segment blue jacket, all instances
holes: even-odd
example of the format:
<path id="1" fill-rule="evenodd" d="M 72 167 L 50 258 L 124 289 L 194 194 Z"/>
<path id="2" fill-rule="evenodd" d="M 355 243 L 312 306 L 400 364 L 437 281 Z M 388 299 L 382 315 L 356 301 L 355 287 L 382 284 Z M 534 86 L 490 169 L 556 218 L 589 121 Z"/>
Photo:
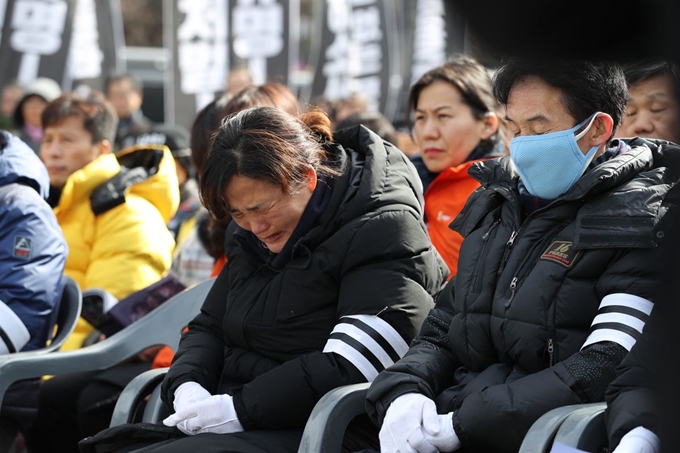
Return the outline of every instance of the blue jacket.
<path id="1" fill-rule="evenodd" d="M 18 138 L 5 131 L 0 131 L 0 354 L 37 349 L 45 346 L 54 324 L 64 282 L 63 275 L 68 249 L 53 211 L 45 200 L 49 190 L 49 178 L 46 168 L 32 149 Z"/>

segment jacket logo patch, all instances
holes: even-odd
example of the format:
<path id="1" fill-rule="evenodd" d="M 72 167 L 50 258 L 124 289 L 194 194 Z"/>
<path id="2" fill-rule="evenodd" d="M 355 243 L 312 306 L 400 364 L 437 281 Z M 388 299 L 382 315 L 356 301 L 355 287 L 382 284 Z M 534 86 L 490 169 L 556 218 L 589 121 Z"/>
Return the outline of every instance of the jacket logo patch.
<path id="1" fill-rule="evenodd" d="M 442 222 L 450 223 L 453 219 L 454 218 L 450 216 L 445 214 L 441 209 L 437 214 L 437 221 Z"/>
<path id="2" fill-rule="evenodd" d="M 28 259 L 31 254 L 31 250 L 32 242 L 30 238 L 21 236 L 16 236 L 14 240 L 14 245 L 13 256 L 19 258 L 24 259 Z"/>
<path id="3" fill-rule="evenodd" d="M 552 261 L 562 265 L 570 269 L 580 253 L 580 251 L 573 250 L 573 242 L 569 241 L 554 241 L 541 256 L 540 259 Z"/>

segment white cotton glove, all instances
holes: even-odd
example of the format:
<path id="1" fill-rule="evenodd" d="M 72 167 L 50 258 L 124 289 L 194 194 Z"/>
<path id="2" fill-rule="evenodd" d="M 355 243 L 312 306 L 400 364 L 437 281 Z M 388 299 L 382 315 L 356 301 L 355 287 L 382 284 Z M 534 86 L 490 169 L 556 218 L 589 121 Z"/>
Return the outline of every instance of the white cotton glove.
<path id="1" fill-rule="evenodd" d="M 209 432 L 212 433 L 224 434 L 244 431 L 243 427 L 239 421 L 233 403 L 233 398 L 229 395 L 214 395 L 187 407 L 166 418 L 163 422 L 166 426 L 177 426 L 178 429 L 188 435 L 192 435 Z"/>
<path id="2" fill-rule="evenodd" d="M 426 441 L 437 448 L 441 452 L 453 452 L 458 450 L 461 446 L 460 441 L 453 427 L 453 412 L 447 413 L 449 414 L 438 415 L 439 426 L 437 431 L 435 432 L 424 429 L 424 437 Z"/>
<path id="3" fill-rule="evenodd" d="M 657 435 L 651 431 L 641 426 L 640 426 L 633 429 L 623 436 L 619 444 L 612 453 L 658 453 L 660 450 L 660 441 Z"/>
<path id="4" fill-rule="evenodd" d="M 173 407 L 176 413 L 177 412 L 194 404 L 210 397 L 211 395 L 208 391 L 199 384 L 191 381 L 182 384 L 175 390 L 174 395 Z"/>
<path id="5" fill-rule="evenodd" d="M 409 393 L 399 397 L 392 402 L 385 415 L 379 435 L 381 453 L 438 453 L 438 449 L 425 439 L 424 432 L 439 432 L 439 420 L 434 401 L 419 393 Z"/>

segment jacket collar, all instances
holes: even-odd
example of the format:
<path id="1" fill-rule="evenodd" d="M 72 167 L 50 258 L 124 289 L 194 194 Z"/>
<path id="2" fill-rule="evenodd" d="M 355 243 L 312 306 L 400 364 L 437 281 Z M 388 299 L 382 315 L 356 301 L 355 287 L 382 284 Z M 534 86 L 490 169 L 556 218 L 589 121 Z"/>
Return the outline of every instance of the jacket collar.
<path id="1" fill-rule="evenodd" d="M 59 201 L 56 212 L 69 210 L 73 205 L 77 204 L 82 200 L 89 197 L 93 191 L 103 183 L 117 174 L 120 170 L 120 166 L 114 154 L 106 154 L 100 156 L 96 159 L 69 176 L 63 189 Z"/>
<path id="2" fill-rule="evenodd" d="M 653 166 L 652 150 L 644 143 L 635 144 L 628 152 L 619 154 L 594 167 L 584 174 L 569 191 L 557 199 L 580 199 L 587 195 L 593 195 L 607 191 L 635 177 L 640 172 Z M 519 176 L 512 163 L 510 156 L 475 163 L 469 171 L 470 175 L 479 181 L 484 188 L 501 188 L 518 192 Z"/>

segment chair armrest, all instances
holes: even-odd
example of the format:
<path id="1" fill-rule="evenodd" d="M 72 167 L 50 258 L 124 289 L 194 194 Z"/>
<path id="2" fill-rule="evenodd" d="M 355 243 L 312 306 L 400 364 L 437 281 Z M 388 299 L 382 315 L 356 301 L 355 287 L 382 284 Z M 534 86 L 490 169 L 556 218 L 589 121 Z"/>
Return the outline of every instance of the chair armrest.
<path id="1" fill-rule="evenodd" d="M 560 426 L 555 436 L 554 442 L 558 442 L 567 446 L 586 451 L 598 451 L 601 445 L 606 445 L 608 441 L 606 429 L 604 421 L 604 414 L 606 407 L 606 403 L 597 403 L 585 404 L 571 413 Z"/>
<path id="2" fill-rule="evenodd" d="M 317 402 L 305 426 L 298 453 L 340 453 L 345 431 L 350 422 L 358 415 L 366 412 L 365 405 L 366 394 L 370 383 L 362 383 L 339 387 L 328 392 Z"/>
<path id="3" fill-rule="evenodd" d="M 153 390 L 149 398 L 145 407 L 142 419 L 143 422 L 154 423 L 160 422 L 173 413 L 169 405 L 166 404 L 161 398 L 161 384 L 159 383 Z"/>
<path id="4" fill-rule="evenodd" d="M 537 420 L 533 424 L 525 436 L 521 445 L 518 453 L 549 453 L 556 435 L 560 427 L 573 412 L 584 405 L 578 405 L 571 405 L 559 407 L 548 411 Z"/>
<path id="5" fill-rule="evenodd" d="M 214 278 L 187 289 L 173 297 L 140 319 L 110 337 L 89 346 L 69 351 L 57 351 L 47 354 L 33 352 L 9 354 L 0 356 L 0 402 L 10 384 L 22 379 L 84 371 L 103 370 L 115 365 L 135 355 L 148 347 L 159 345 L 167 345 L 176 350 L 181 334 L 181 329 L 191 321 L 200 310 L 202 304 L 214 281 Z"/>
<path id="6" fill-rule="evenodd" d="M 159 368 L 146 371 L 137 376 L 125 386 L 116 403 L 110 424 L 111 427 L 127 423 L 132 423 L 140 403 L 151 393 L 160 388 L 160 386 L 167 372 L 168 368 Z M 150 398 L 146 405 L 151 404 L 152 398 Z M 158 392 L 158 398 L 160 401 L 160 393 Z"/>

